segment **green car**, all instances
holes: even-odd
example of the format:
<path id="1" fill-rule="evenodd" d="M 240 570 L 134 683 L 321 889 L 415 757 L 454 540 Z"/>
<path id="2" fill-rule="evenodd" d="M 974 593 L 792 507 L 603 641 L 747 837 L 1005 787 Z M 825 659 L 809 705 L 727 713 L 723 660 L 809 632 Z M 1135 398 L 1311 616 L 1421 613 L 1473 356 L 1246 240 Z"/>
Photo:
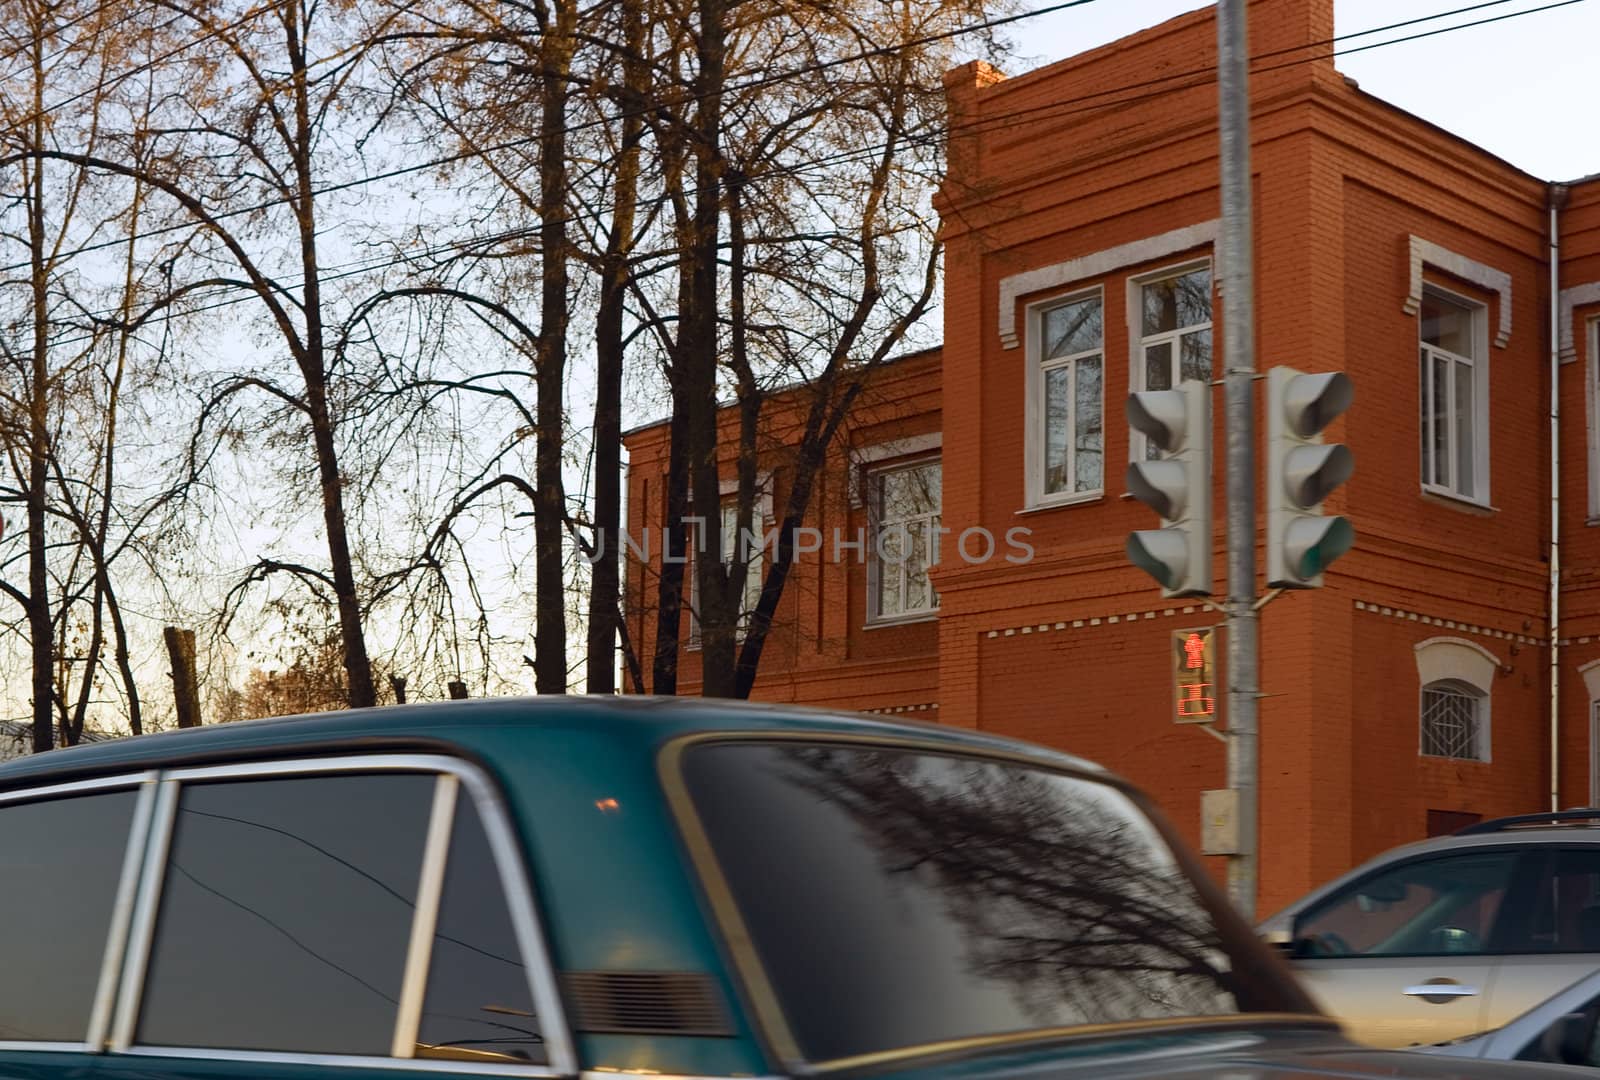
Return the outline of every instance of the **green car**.
<path id="1" fill-rule="evenodd" d="M 1542 1068 L 1357 1050 L 1338 1036 L 1132 789 L 1085 761 L 973 732 L 798 710 L 686 700 L 547 698 L 396 707 L 183 731 L 53 752 L 0 767 L 0 861 L 6 905 L 0 924 L 0 1080 L 222 1080 L 226 1078 L 415 1080 L 419 1073 L 598 1080 L 606 1073 L 718 1078 L 858 1074 L 996 1078 L 1012 1076 L 1500 1076 Z"/>

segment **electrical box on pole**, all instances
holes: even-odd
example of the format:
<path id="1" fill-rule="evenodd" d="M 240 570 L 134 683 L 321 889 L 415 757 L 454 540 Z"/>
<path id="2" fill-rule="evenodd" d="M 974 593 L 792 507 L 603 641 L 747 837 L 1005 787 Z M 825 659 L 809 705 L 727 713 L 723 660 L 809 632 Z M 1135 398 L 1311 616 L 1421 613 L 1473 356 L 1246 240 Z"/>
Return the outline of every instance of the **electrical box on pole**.
<path id="1" fill-rule="evenodd" d="M 1126 408 L 1128 422 L 1161 453 L 1156 460 L 1133 462 L 1128 468 L 1126 482 L 1131 493 L 1161 516 L 1161 528 L 1133 532 L 1126 541 L 1128 558 L 1160 583 L 1164 597 L 1209 595 L 1212 590 L 1212 502 L 1211 469 L 1212 448 L 1210 386 L 1205 381 L 1187 380 L 1174 389 L 1138 392 L 1130 395 Z"/>
<path id="2" fill-rule="evenodd" d="M 1287 367 L 1274 367 L 1268 374 L 1267 433 L 1268 449 L 1266 567 L 1269 586 L 1298 589 L 1321 587 L 1323 570 L 1352 547 L 1355 533 L 1348 518 L 1323 514 L 1321 503 L 1353 473 L 1353 456 L 1346 445 L 1323 442 L 1322 431 L 1349 408 L 1354 393 L 1350 378 L 1341 372 L 1306 374 Z"/>

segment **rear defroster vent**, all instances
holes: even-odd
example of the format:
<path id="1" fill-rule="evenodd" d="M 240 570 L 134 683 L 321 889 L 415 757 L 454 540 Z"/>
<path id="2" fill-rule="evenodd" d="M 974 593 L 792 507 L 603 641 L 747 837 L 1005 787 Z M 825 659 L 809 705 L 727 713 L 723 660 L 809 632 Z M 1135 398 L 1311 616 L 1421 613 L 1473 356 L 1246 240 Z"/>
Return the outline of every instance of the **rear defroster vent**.
<path id="1" fill-rule="evenodd" d="M 568 972 L 563 977 L 575 1017 L 575 1028 L 589 1033 L 715 1036 L 733 1035 L 716 983 L 704 973 L 650 972 Z"/>

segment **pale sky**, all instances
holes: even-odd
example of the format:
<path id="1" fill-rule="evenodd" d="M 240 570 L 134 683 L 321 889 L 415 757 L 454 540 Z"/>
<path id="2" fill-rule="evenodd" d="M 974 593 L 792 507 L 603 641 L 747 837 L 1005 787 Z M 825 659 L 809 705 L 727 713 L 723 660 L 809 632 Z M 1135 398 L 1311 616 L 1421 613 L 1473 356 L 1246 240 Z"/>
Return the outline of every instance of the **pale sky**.
<path id="1" fill-rule="evenodd" d="M 1482 0 L 1335 0 L 1336 35 L 1344 35 L 1473 6 L 1479 9 L 1409 27 L 1339 42 L 1337 48 L 1346 49 L 1517 12 L 1528 12 L 1512 18 L 1337 57 L 1338 70 L 1357 79 L 1362 89 L 1467 139 L 1543 180 L 1569 180 L 1600 172 L 1600 0 L 1586 0 L 1539 12 L 1554 0 L 1514 0 L 1481 7 Z M 1012 39 L 1021 43 L 1020 58 L 1005 65 L 1011 75 L 1085 51 L 1188 11 L 1210 6 L 1193 0 L 1097 0 L 1086 5 L 1014 23 Z"/>

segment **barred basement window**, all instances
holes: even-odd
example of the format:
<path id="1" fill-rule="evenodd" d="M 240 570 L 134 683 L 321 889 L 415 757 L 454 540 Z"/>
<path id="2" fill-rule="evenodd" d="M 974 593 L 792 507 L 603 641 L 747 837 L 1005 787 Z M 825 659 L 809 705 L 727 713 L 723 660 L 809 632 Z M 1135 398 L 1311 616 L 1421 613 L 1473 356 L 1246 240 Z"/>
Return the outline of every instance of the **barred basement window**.
<path id="1" fill-rule="evenodd" d="M 1444 680 L 1423 686 L 1421 697 L 1421 751 L 1422 755 L 1471 760 L 1487 760 L 1482 746 L 1484 696 L 1468 684 L 1453 680 Z"/>

